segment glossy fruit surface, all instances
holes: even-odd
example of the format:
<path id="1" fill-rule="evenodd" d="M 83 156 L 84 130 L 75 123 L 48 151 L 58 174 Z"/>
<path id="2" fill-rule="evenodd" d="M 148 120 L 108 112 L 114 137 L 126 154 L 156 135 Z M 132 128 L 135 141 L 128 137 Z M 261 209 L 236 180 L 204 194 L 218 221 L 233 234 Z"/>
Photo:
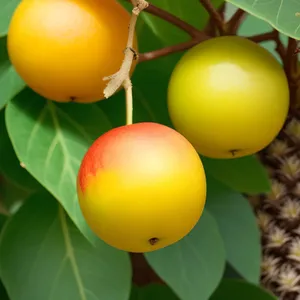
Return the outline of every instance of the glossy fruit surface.
<path id="1" fill-rule="evenodd" d="M 11 20 L 8 36 L 8 51 L 10 59 L 16 70 L 26 83 L 35 91 L 46 98 L 60 102 L 66 102 L 71 101 L 87 103 L 104 99 L 103 91 L 106 86 L 107 82 L 103 81 L 103 77 L 111 75 L 118 71 L 123 61 L 128 35 L 128 27 L 130 20 L 130 15 L 117 1 L 111 0 L 102 1 L 86 0 L 23 0 L 16 9 Z"/>
<path id="2" fill-rule="evenodd" d="M 185 53 L 175 68 L 171 77 L 168 90 L 168 104 L 170 116 L 175 128 L 189 140 L 201 155 L 216 158 L 230 158 L 239 157 L 255 153 L 269 144 L 275 137 L 282 127 L 287 116 L 289 104 L 289 92 L 288 83 L 284 72 L 278 61 L 266 50 L 260 46 L 242 37 L 227 36 L 212 39 L 199 44 Z"/>
<path id="3" fill-rule="evenodd" d="M 83 160 L 78 174 L 77 187 L 80 204 L 84 216 L 91 229 L 105 242 L 119 249 L 131 252 L 147 252 L 159 249 L 175 243 L 189 233 L 198 221 L 202 213 L 206 197 L 206 180 L 204 170 L 199 156 L 193 147 L 183 136 L 173 129 L 157 123 L 138 123 L 131 125 L 118 127 L 109 131 L 98 138 L 87 152 Z"/>

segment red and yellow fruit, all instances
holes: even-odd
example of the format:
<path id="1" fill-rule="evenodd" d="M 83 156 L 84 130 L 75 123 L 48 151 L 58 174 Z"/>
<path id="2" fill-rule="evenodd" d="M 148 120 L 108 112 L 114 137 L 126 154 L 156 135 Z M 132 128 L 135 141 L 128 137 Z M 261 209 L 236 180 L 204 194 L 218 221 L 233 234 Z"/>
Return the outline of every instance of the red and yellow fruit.
<path id="1" fill-rule="evenodd" d="M 77 185 L 80 204 L 84 216 L 91 229 L 105 242 L 119 249 L 131 252 L 147 252 L 159 249 L 175 243 L 189 233 L 198 221 L 202 213 L 206 197 L 206 181 L 203 166 L 195 149 L 181 134 L 166 126 L 155 123 L 139 123 L 112 129 L 98 138 L 86 153 L 79 171 Z"/>
<path id="2" fill-rule="evenodd" d="M 93 102 L 104 99 L 103 91 L 107 83 L 102 79 L 117 72 L 122 64 L 128 36 L 128 27 L 130 20 L 130 14 L 115 0 L 96 1 L 92 0 L 23 0 L 16 9 L 10 23 L 8 35 L 8 51 L 10 59 L 16 70 L 23 79 L 34 91 L 48 99 L 60 102 L 67 102 L 71 101 L 85 103 Z"/>
<path id="3" fill-rule="evenodd" d="M 215 38 L 204 42 L 187 51 L 175 68 L 170 80 L 168 92 L 168 104 L 170 117 L 176 129 L 186 137 L 202 155 L 214 158 L 235 158 L 255 153 L 268 145 L 280 131 L 287 116 L 289 104 L 289 91 L 288 82 L 281 65 L 268 51 L 255 43 L 244 38 L 236 36 L 225 36 Z"/>

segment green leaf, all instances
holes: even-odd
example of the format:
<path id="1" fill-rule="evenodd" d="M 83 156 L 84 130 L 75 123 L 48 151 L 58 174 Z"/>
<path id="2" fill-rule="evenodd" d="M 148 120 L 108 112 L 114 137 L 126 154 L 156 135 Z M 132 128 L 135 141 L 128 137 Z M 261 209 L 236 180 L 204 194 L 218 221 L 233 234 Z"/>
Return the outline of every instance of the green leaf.
<path id="1" fill-rule="evenodd" d="M 0 38 L 0 95 L 0 109 L 4 107 L 8 101 L 9 101 L 25 87 L 25 83 L 16 72 L 14 68 L 11 64 L 8 57 L 6 45 L 6 38 Z M 0 14 L 0 21 L 1 19 L 1 15 L 2 11 Z M 0 23 L 1 25 L 1 20 Z"/>
<path id="2" fill-rule="evenodd" d="M 38 183 L 25 169 L 20 166 L 20 163 L 16 155 L 7 132 L 4 115 L 4 111 L 0 111 L 0 170 L 2 174 L 16 185 L 26 190 L 31 191 L 39 189 L 41 187 Z"/>
<path id="3" fill-rule="evenodd" d="M 13 13 L 20 2 L 20 0 L 1 0 L 0 7 L 0 37 L 4 36 L 7 34 L 10 21 L 11 17 L 12 17 Z"/>
<path id="4" fill-rule="evenodd" d="M 101 109 L 96 105 L 85 105 L 72 103 L 64 104 L 56 104 L 41 97 L 36 94 L 29 89 L 25 89 L 12 100 L 8 105 L 6 111 L 6 122 L 8 131 L 15 151 L 19 159 L 25 166 L 28 172 L 34 176 L 40 183 L 58 199 L 66 210 L 73 221 L 92 243 L 97 239 L 86 223 L 81 212 L 78 201 L 76 187 L 77 173 L 82 159 L 88 148 L 96 138 L 111 128 L 111 124 Z"/>
<path id="5" fill-rule="evenodd" d="M 0 282 L 0 299 L 3 300 L 9 300 L 7 293 L 1 281 Z"/>
<path id="6" fill-rule="evenodd" d="M 275 28 L 279 31 L 287 35 L 296 39 L 300 39 L 300 17 L 295 14 L 300 13 L 300 8 L 299 1 L 281 0 L 273 0 L 269 1 L 261 0 L 226 0 L 235 5 L 249 13 L 271 24 Z"/>
<path id="7" fill-rule="evenodd" d="M 267 291 L 260 287 L 250 283 L 241 280 L 233 279 L 224 279 L 221 283 L 218 288 L 213 295 L 210 300 L 222 300 L 226 299 L 235 300 L 273 300 L 278 299 L 267 292 Z"/>
<path id="8" fill-rule="evenodd" d="M 221 280 L 225 267 L 225 251 L 223 242 L 219 232 L 217 224 L 213 217 L 205 210 L 199 222 L 187 236 L 178 242 L 170 246 L 157 251 L 151 252 L 145 254 L 146 259 L 159 276 L 163 279 L 182 300 L 208 300 Z"/>
<path id="9" fill-rule="evenodd" d="M 125 300 L 129 298 L 131 286 L 131 267 L 128 253 L 117 250 L 98 240 L 95 248 L 85 239 L 69 219 L 60 205 L 47 193 L 37 194 L 27 201 L 17 213 L 11 218 L 1 236 L 0 249 L 0 274 L 11 300 L 39 300 L 43 299 L 56 300 L 98 300 L 102 299 Z"/>
<path id="10" fill-rule="evenodd" d="M 259 228 L 258 228 L 255 215 L 249 202 L 240 194 L 230 189 L 221 183 L 207 175 L 207 198 L 206 207 L 210 213 L 214 216 L 218 224 L 220 232 L 224 242 L 228 262 L 247 280 L 254 283 L 259 283 L 260 275 L 261 249 Z"/>
<path id="11" fill-rule="evenodd" d="M 150 285 L 143 287 L 141 287 L 133 286 L 131 295 L 130 300 L 180 300 L 173 292 L 168 286 L 160 284 L 150 284 Z"/>
<path id="12" fill-rule="evenodd" d="M 230 187 L 234 190 L 239 192 L 253 194 L 265 193 L 270 191 L 270 181 L 266 170 L 263 166 L 259 161 L 256 156 L 249 156 L 233 159 L 213 159 L 205 157 L 201 157 L 204 166 L 207 173 L 212 175 L 215 178 L 224 183 Z"/>

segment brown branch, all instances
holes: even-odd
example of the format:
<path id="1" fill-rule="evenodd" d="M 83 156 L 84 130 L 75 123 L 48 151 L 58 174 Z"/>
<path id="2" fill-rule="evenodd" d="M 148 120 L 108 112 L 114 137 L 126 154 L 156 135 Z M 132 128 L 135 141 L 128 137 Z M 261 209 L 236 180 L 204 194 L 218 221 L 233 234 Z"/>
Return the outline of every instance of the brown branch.
<path id="1" fill-rule="evenodd" d="M 291 80 L 295 78 L 297 72 L 298 64 L 298 58 L 296 54 L 295 56 L 295 52 L 297 48 L 297 41 L 294 39 L 289 37 L 287 50 L 286 57 L 284 63 L 285 68 L 287 75 Z"/>
<path id="2" fill-rule="evenodd" d="M 226 31 L 227 33 L 232 35 L 237 33 L 238 29 L 240 25 L 244 19 L 246 15 L 246 12 L 243 10 L 239 8 L 234 14 L 231 18 L 226 24 Z"/>
<path id="3" fill-rule="evenodd" d="M 166 56 L 170 54 L 180 52 L 189 49 L 199 43 L 198 39 L 192 39 L 192 40 L 182 43 L 175 45 L 170 46 L 156 50 L 144 53 L 139 55 L 139 63 L 142 62 L 156 59 L 160 57 Z"/>
<path id="4" fill-rule="evenodd" d="M 286 51 L 284 46 L 280 39 L 278 31 L 274 30 L 273 31 L 257 35 L 253 36 L 247 37 L 248 39 L 258 43 L 266 41 L 273 41 L 276 43 L 276 47 L 275 49 L 279 55 L 282 61 L 284 61 L 286 56 Z"/>
<path id="5" fill-rule="evenodd" d="M 221 14 L 219 12 L 213 5 L 211 1 L 209 0 L 199 0 L 202 5 L 206 10 L 214 21 L 215 24 L 219 31 L 221 35 L 224 35 L 225 33 L 225 24 Z"/>
<path id="6" fill-rule="evenodd" d="M 200 30 L 181 19 L 174 15 L 150 3 L 149 4 L 149 5 L 144 11 L 160 18 L 170 23 L 184 31 L 192 37 L 198 37 L 198 36 L 203 34 Z M 130 0 L 126 0 L 129 1 L 130 3 Z"/>
<path id="7" fill-rule="evenodd" d="M 277 37 L 277 33 L 274 31 L 269 32 L 265 33 L 252 36 L 246 37 L 250 40 L 254 42 L 259 43 L 265 41 L 275 40 Z"/>
<path id="8" fill-rule="evenodd" d="M 284 67 L 289 84 L 290 94 L 290 110 L 293 111 L 296 109 L 297 105 L 297 93 L 299 85 L 299 81 L 297 80 L 298 62 L 298 57 L 299 56 L 295 55 L 295 51 L 297 48 L 297 42 L 294 38 L 289 38 L 288 43 L 287 49 L 284 61 Z"/>
<path id="9" fill-rule="evenodd" d="M 209 20 L 203 30 L 206 34 L 212 37 L 214 37 L 218 34 L 216 25 L 214 19 L 210 16 Z M 218 9 L 218 11 L 222 18 L 224 19 L 224 12 L 226 7 L 226 3 L 224 2 Z"/>

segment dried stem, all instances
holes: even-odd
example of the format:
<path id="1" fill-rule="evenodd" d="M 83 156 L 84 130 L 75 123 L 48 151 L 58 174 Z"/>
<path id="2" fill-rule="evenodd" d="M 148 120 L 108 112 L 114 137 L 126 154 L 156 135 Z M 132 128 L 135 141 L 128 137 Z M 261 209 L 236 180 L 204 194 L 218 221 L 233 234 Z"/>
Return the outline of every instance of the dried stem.
<path id="1" fill-rule="evenodd" d="M 237 33 L 239 27 L 246 15 L 246 12 L 243 10 L 239 8 L 234 14 L 231 18 L 227 23 L 226 26 L 226 31 L 227 33 L 232 35 Z"/>
<path id="2" fill-rule="evenodd" d="M 128 78 L 126 78 L 124 82 L 124 86 L 126 94 L 126 125 L 129 125 L 133 123 L 133 103 L 132 88 L 132 84 L 130 79 Z"/>
<path id="3" fill-rule="evenodd" d="M 130 78 L 130 71 L 133 60 L 137 54 L 133 48 L 134 37 L 136 24 L 140 12 L 144 9 L 149 5 L 147 1 L 143 0 L 131 0 L 134 6 L 131 17 L 129 28 L 129 33 L 128 37 L 127 46 L 125 50 L 125 56 L 121 67 L 119 71 L 114 74 L 104 78 L 104 80 L 109 80 L 109 81 L 104 91 L 104 95 L 107 99 L 111 96 L 123 85 L 126 90 L 126 94 L 128 97 L 128 93 L 132 93 Z"/>
<path id="4" fill-rule="evenodd" d="M 202 5 L 207 11 L 213 20 L 221 35 L 224 35 L 225 33 L 225 24 L 221 14 L 220 14 L 216 8 L 215 8 L 210 0 L 199 0 Z"/>

